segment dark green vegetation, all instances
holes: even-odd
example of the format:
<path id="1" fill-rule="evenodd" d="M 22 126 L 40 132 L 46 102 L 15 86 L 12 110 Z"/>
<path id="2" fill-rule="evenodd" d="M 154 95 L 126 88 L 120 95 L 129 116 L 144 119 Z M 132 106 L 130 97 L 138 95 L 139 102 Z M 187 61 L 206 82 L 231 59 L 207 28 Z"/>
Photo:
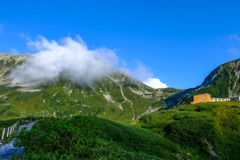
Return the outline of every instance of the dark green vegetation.
<path id="1" fill-rule="evenodd" d="M 198 159 L 197 156 L 201 159 L 212 159 L 217 158 L 210 154 L 209 149 L 208 143 L 212 145 L 214 150 L 218 156 L 222 159 L 239 159 L 240 155 L 240 102 L 218 102 L 214 103 L 206 103 L 190 105 L 184 105 L 174 109 L 165 111 L 156 112 L 148 116 L 144 116 L 141 120 L 143 124 L 142 127 L 149 129 L 173 142 L 178 146 L 185 157 L 192 159 Z"/>
<path id="2" fill-rule="evenodd" d="M 208 93 L 212 95 L 212 97 L 227 98 L 227 97 L 236 95 L 240 94 L 240 88 L 239 77 L 236 75 L 239 75 L 240 69 L 240 64 L 239 66 L 240 59 L 236 60 L 231 62 L 229 62 L 218 67 L 218 68 L 211 72 L 209 76 L 207 77 L 206 78 L 202 85 L 207 87 L 194 91 L 192 94 L 193 95 L 205 93 Z"/>
<path id="3" fill-rule="evenodd" d="M 211 94 L 212 97 L 221 98 L 225 98 L 233 96 L 238 95 L 240 94 L 240 76 L 239 78 L 240 72 L 240 59 L 237 59 L 237 60 L 229 62 L 226 63 L 221 65 L 211 72 L 205 79 L 203 83 L 195 88 L 188 89 L 173 96 L 166 99 L 165 101 L 167 104 L 169 109 L 173 108 L 179 105 L 180 104 L 184 104 L 186 99 L 187 98 L 191 96 L 200 94 L 207 93 Z"/>
<path id="4" fill-rule="evenodd" d="M 17 138 L 16 146 L 25 146 L 24 159 L 72 159 L 122 159 L 120 160 L 129 159 L 133 160 L 152 159 L 176 159 L 175 154 L 176 156 L 177 149 L 172 142 L 162 137 L 143 129 L 134 127 L 128 127 L 105 119 L 77 116 L 70 119 L 66 119 L 59 121 L 52 119 L 37 122 L 30 131 L 21 132 Z"/>
<path id="5" fill-rule="evenodd" d="M 8 127 L 12 126 L 14 124 L 19 120 L 17 119 L 12 119 L 10 120 L 0 121 L 0 141 L 2 137 L 3 130 L 5 127 L 5 134 L 4 138 L 2 142 L 2 144 L 5 144 L 9 142 L 16 136 L 16 132 L 15 132 L 10 136 L 9 134 L 9 137 L 6 137 Z M 18 127 L 17 125 L 16 129 L 16 131 Z"/>
<path id="6" fill-rule="evenodd" d="M 17 119 L 12 119 L 10 120 L 0 121 L 0 139 L 2 134 L 3 128 L 5 128 L 9 127 L 15 123 L 16 123 Z"/>
<path id="7" fill-rule="evenodd" d="M 209 103 L 190 105 L 183 105 L 175 109 L 162 111 L 151 113 L 152 110 L 166 109 L 170 109 L 183 104 L 188 96 L 204 93 L 208 93 L 215 97 L 227 97 L 236 95 L 240 93 L 240 82 L 239 78 L 240 68 L 240 59 L 222 65 L 210 73 L 209 75 L 200 86 L 186 90 L 177 90 L 173 88 L 159 89 L 155 90 L 134 79 L 120 72 L 113 73 L 110 75 L 97 80 L 90 86 L 85 86 L 74 83 L 65 78 L 59 77 L 59 79 L 31 88 L 11 87 L 7 84 L 12 83 L 6 78 L 14 66 L 20 64 L 24 61 L 23 57 L 15 57 L 11 55 L 7 55 L 5 59 L 0 61 L 0 119 L 10 119 L 26 117 L 26 115 L 42 117 L 60 117 L 65 119 L 61 121 L 53 120 L 46 120 L 38 122 L 31 131 L 23 132 L 18 136 L 19 140 L 17 145 L 22 145 L 26 147 L 24 158 L 29 159 L 119 159 L 175 159 L 175 156 L 182 157 L 189 159 L 220 159 L 239 159 L 240 155 L 240 103 L 234 102 Z M 142 128 L 128 126 L 132 119 L 138 119 L 141 115 Z M 127 126 L 122 125 L 103 119 L 96 118 L 99 117 L 104 118 L 127 124 Z M 142 115 L 147 112 L 152 114 L 148 115 Z M 210 150 L 212 145 L 214 150 Z"/>

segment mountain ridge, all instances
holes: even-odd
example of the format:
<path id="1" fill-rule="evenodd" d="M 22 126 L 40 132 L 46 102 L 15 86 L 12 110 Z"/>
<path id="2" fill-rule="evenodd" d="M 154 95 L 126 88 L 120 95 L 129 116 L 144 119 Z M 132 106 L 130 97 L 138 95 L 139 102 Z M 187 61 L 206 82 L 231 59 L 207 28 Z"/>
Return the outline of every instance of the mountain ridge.
<path id="1" fill-rule="evenodd" d="M 33 87 L 25 84 L 16 84 L 12 85 L 11 81 L 8 77 L 14 67 L 22 64 L 29 55 L 12 55 L 8 54 L 2 55 L 1 54 L 0 67 L 0 83 L 0 104 L 1 108 L 0 113 L 3 118 L 14 118 L 23 117 L 27 114 L 35 116 L 54 116 L 69 117 L 77 115 L 88 115 L 111 119 L 137 119 L 149 109 L 149 106 L 156 110 L 166 107 L 166 105 L 163 100 L 175 93 L 179 92 L 182 90 L 172 89 L 154 89 L 137 80 L 130 77 L 122 72 L 115 72 L 110 75 L 101 78 L 94 81 L 93 85 L 89 85 L 89 86 L 73 82 L 69 79 L 59 77 L 59 78 Z"/>
<path id="2" fill-rule="evenodd" d="M 212 97 L 225 98 L 232 96 L 235 96 L 240 94 L 240 58 L 235 60 L 219 65 L 216 69 L 210 72 L 210 73 L 204 80 L 201 85 L 197 86 L 198 87 L 188 89 L 173 96 L 168 98 L 165 100 L 167 104 L 167 109 L 175 108 L 181 104 L 184 104 L 187 97 L 199 94 L 207 93 L 211 94 Z"/>

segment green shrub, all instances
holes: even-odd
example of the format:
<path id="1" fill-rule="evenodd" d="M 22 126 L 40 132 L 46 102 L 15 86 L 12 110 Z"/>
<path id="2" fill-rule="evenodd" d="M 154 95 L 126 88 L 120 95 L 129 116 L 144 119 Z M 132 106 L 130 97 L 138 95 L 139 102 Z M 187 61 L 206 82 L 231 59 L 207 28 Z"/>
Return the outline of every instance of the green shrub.
<path id="1" fill-rule="evenodd" d="M 68 120 L 56 121 L 58 120 L 46 120 L 37 122 L 30 131 L 22 131 L 17 137 L 15 144 L 17 147 L 25 146 L 24 156 L 21 158 L 30 159 L 135 159 L 176 159 L 173 153 L 177 153 L 177 148 L 168 140 L 149 132 L 139 128 L 127 127 L 117 123 L 108 120 L 91 117 L 76 116 Z"/>
<path id="2" fill-rule="evenodd" d="M 203 103 L 191 105 L 184 105 L 174 109 L 170 110 L 157 112 L 144 117 L 141 119 L 142 127 L 150 129 L 156 133 L 164 136 L 169 140 L 173 142 L 179 146 L 183 153 L 185 157 L 192 159 L 199 157 L 202 159 L 214 159 L 214 157 L 210 154 L 208 146 L 205 141 L 206 140 L 212 145 L 215 152 L 223 159 L 237 159 L 240 155 L 239 149 L 240 149 L 240 102 L 219 102 L 214 103 Z M 191 156 L 190 156 L 186 153 L 191 153 Z"/>

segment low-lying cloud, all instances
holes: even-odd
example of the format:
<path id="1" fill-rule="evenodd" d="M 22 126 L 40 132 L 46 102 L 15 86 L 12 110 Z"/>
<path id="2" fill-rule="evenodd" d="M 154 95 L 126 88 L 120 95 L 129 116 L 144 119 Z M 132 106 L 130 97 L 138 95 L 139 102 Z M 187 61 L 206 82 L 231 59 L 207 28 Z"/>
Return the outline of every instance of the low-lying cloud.
<path id="1" fill-rule="evenodd" d="M 40 84 L 47 81 L 56 79 L 60 77 L 65 77 L 75 82 L 86 84 L 91 84 L 94 80 L 103 76 L 109 74 L 113 71 L 114 65 L 118 64 L 118 58 L 114 52 L 114 51 L 104 48 L 96 49 L 92 50 L 88 49 L 85 43 L 79 37 L 75 40 L 69 37 L 63 39 L 59 42 L 53 41 L 55 40 L 50 41 L 43 37 L 42 37 L 37 41 L 32 41 L 28 42 L 28 46 L 32 49 L 34 49 L 38 52 L 28 58 L 25 63 L 15 68 L 10 75 L 13 80 L 13 84 Z"/>
<path id="2" fill-rule="evenodd" d="M 13 80 L 12 84 L 16 85 L 27 86 L 35 86 L 53 80 L 57 80 L 61 77 L 65 78 L 74 82 L 79 83 L 85 85 L 91 85 L 95 80 L 108 75 L 115 71 L 120 69 L 121 71 L 125 70 L 125 72 L 140 80 L 144 82 L 151 87 L 156 88 L 166 88 L 168 85 L 161 83 L 159 79 L 153 78 L 149 78 L 154 76 L 150 69 L 140 62 L 136 62 L 137 66 L 131 70 L 127 68 L 127 64 L 124 63 L 124 68 L 119 67 L 122 61 L 124 62 L 124 60 L 119 59 L 114 50 L 111 50 L 104 47 L 96 49 L 89 49 L 78 35 L 77 38 L 73 39 L 69 37 L 61 39 L 60 41 L 48 40 L 44 37 L 40 37 L 38 41 L 32 41 L 28 39 L 28 48 L 36 52 L 28 57 L 24 63 L 14 68 L 9 77 Z"/>
<path id="3" fill-rule="evenodd" d="M 136 67 L 132 70 L 134 71 L 129 71 L 132 76 L 142 81 L 144 81 L 148 78 L 153 76 L 154 74 L 150 71 L 151 70 L 142 63 L 138 61 L 135 63 L 137 64 Z"/>

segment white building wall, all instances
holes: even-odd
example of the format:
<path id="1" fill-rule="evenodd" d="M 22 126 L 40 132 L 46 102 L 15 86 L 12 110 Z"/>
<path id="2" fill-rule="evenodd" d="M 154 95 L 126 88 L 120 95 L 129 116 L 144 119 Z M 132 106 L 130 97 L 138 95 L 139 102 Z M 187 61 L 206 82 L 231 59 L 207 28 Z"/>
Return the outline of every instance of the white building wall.
<path id="1" fill-rule="evenodd" d="M 216 102 L 221 101 L 219 102 L 224 101 L 230 101 L 230 98 L 211 98 L 211 102 Z"/>

